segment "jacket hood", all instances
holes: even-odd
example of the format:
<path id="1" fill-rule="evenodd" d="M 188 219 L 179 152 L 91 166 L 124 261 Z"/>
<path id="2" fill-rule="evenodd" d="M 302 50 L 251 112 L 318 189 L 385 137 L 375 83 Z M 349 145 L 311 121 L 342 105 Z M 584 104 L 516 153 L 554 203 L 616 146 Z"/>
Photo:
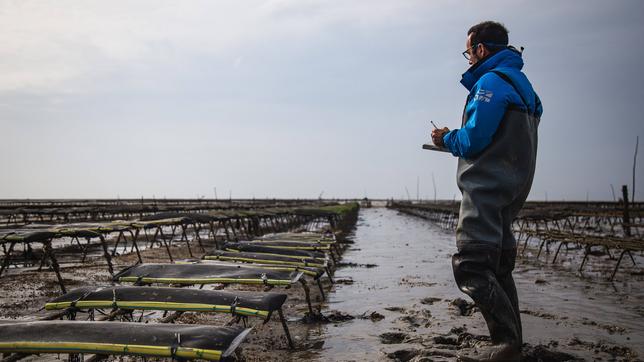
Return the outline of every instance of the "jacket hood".
<path id="1" fill-rule="evenodd" d="M 508 48 L 496 53 L 478 62 L 469 68 L 462 76 L 461 83 L 469 91 L 484 74 L 496 68 L 510 68 L 518 70 L 521 70 L 524 64 L 521 54 L 516 50 Z"/>

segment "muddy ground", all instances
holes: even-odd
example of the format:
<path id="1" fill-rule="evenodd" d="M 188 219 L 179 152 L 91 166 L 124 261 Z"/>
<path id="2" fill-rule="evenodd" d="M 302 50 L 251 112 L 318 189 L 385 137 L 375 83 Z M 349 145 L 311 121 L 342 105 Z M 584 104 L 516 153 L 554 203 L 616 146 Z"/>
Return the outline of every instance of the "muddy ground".
<path id="1" fill-rule="evenodd" d="M 274 288 L 273 292 L 286 292 L 289 296 L 285 308 L 289 328 L 298 347 L 296 351 L 289 351 L 279 322 L 275 320 L 263 325 L 260 320 L 248 320 L 255 328 L 240 350 L 239 359 L 250 361 L 299 361 L 303 360 L 362 361 L 388 360 L 409 361 L 453 361 L 457 351 L 471 349 L 486 338 L 486 328 L 481 316 L 468 298 L 457 290 L 451 273 L 450 256 L 455 251 L 453 232 L 441 229 L 427 221 L 380 208 L 361 210 L 357 228 L 349 237 L 354 243 L 349 245 L 335 274 L 336 285 L 325 284 L 328 300 L 321 304 L 324 322 L 305 323 L 302 319 L 307 309 L 302 290 L 297 285 L 290 289 Z M 605 281 L 613 262 L 600 255 L 592 257 L 583 276 L 575 272 L 580 259 L 578 250 L 569 250 L 557 265 L 549 265 L 535 259 L 529 254 L 519 261 L 514 275 L 519 293 L 524 330 L 524 361 L 600 360 L 607 361 L 636 361 L 644 358 L 644 278 L 641 268 L 625 264 L 613 283 Z M 46 301 L 60 293 L 53 272 L 18 272 L 12 268 L 10 275 L 1 278 L 0 317 L 24 319 L 42 315 L 40 309 Z M 97 260 L 89 264 L 64 267 L 63 274 L 69 287 L 110 284 L 110 279 L 103 261 Z M 229 321 L 230 315 L 188 313 L 179 318 L 177 323 L 198 323 L 222 325 Z M 143 251 L 145 262 L 168 261 L 165 250 L 157 248 Z M 131 254 L 115 258 L 115 271 L 133 264 L 137 259 Z M 185 246 L 174 246 L 172 250 L 175 259 L 188 256 Z M 159 318 L 158 314 L 146 314 L 145 318 L 151 320 Z M 319 301 L 317 289 L 311 288 L 314 300 Z M 639 266 L 644 265 L 644 257 L 636 255 Z"/>
<path id="2" fill-rule="evenodd" d="M 355 242 L 345 254 L 343 261 L 347 266 L 336 271 L 336 278 L 348 282 L 334 287 L 323 313 L 345 314 L 355 318 L 318 327 L 310 335 L 324 344 L 320 349 L 299 354 L 298 358 L 311 360 L 360 361 L 375 360 L 454 361 L 458 350 L 470 350 L 480 341 L 485 341 L 487 332 L 483 319 L 468 297 L 458 291 L 452 277 L 451 256 L 455 251 L 453 231 L 440 229 L 430 222 L 385 209 L 363 209 L 353 238 Z M 600 255 L 591 258 L 583 276 L 575 272 L 582 256 L 581 251 L 570 249 L 556 266 L 534 260 L 530 249 L 524 258 L 519 261 L 514 274 L 519 294 L 524 331 L 524 361 L 602 360 L 607 361 L 635 361 L 644 358 L 644 280 L 641 273 L 644 260 L 641 255 L 635 256 L 640 268 L 625 263 L 613 282 L 606 281 L 615 262 Z"/>

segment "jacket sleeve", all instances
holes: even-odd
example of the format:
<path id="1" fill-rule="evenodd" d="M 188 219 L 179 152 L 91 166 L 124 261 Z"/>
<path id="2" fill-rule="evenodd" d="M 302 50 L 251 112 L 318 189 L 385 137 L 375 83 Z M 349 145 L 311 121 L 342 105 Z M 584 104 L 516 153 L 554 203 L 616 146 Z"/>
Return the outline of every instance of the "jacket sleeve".
<path id="1" fill-rule="evenodd" d="M 536 94 L 535 92 L 536 106 L 536 110 L 535 115 L 540 119 L 543 113 L 543 107 L 540 98 Z"/>
<path id="2" fill-rule="evenodd" d="M 453 155 L 464 158 L 471 158 L 475 156 L 483 150 L 490 144 L 495 133 L 503 117 L 507 107 L 509 90 L 507 84 L 497 76 L 489 73 L 482 77 L 471 90 L 465 109 L 466 117 L 467 121 L 463 128 L 453 130 L 444 135 L 443 139 L 445 146 Z"/>

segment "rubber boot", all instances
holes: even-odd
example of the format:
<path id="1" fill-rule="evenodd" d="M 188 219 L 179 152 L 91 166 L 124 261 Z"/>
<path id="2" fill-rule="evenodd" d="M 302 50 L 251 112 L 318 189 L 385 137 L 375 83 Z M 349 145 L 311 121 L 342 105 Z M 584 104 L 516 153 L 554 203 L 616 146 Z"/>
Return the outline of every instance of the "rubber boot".
<path id="1" fill-rule="evenodd" d="M 518 342 L 520 346 L 523 343 L 522 336 L 522 326 L 519 305 L 516 287 L 512 276 L 512 272 L 514 269 L 517 252 L 517 248 L 512 249 L 502 250 L 500 258 L 499 270 L 497 276 L 499 283 L 508 297 L 512 305 L 518 324 L 519 340 Z"/>
<path id="2" fill-rule="evenodd" d="M 521 361 L 521 354 L 520 350 L 517 346 L 505 343 L 489 345 L 478 349 L 470 353 L 457 353 L 457 360 L 463 362 L 506 362 Z"/>
<path id="3" fill-rule="evenodd" d="M 492 345 L 483 347 L 469 355 L 459 355 L 459 359 L 465 361 L 512 361 L 520 359 L 521 336 L 519 321 L 512 302 L 497 278 L 502 254 L 501 249 L 489 244 L 479 243 L 465 243 L 460 246 L 458 253 L 453 256 L 452 263 L 455 279 L 460 290 L 472 298 L 484 317 L 490 334 Z M 505 284 L 509 284 L 508 277 L 504 277 Z"/>

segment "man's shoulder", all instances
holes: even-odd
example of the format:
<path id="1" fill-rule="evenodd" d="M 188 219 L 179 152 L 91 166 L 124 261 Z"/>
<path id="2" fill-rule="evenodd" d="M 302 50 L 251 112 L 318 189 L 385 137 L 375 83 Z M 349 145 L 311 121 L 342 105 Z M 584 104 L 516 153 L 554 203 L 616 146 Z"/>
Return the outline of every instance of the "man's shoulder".
<path id="1" fill-rule="evenodd" d="M 491 71 L 484 74 L 477 82 L 470 92 L 470 97 L 473 102 L 480 101 L 488 103 L 498 100 L 498 101 L 502 101 L 506 94 L 513 92 L 512 87 L 505 81 L 492 71 Z"/>

